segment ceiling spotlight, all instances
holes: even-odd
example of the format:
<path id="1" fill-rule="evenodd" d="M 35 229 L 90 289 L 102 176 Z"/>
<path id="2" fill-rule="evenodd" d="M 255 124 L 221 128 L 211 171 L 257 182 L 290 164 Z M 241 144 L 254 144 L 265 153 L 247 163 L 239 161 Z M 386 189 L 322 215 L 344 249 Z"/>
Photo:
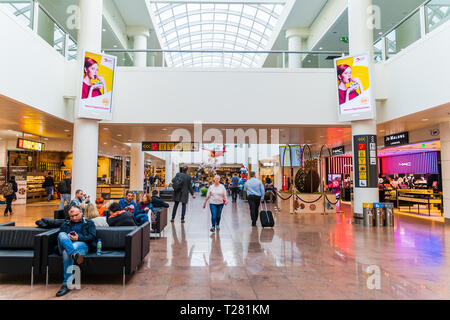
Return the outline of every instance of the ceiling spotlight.
<path id="1" fill-rule="evenodd" d="M 70 132 L 70 130 L 68 129 L 63 130 L 66 132 Z"/>
<path id="2" fill-rule="evenodd" d="M 121 134 L 117 134 L 118 137 L 123 136 Z"/>
<path id="3" fill-rule="evenodd" d="M 103 128 L 103 130 L 109 130 L 109 128 L 105 128 L 107 127 Z"/>
<path id="4" fill-rule="evenodd" d="M 104 32 L 106 32 L 106 29 L 104 28 L 101 30 Z"/>
<path id="5" fill-rule="evenodd" d="M 423 119 L 421 120 L 423 121 L 429 121 L 429 119 L 425 118 Z"/>
<path id="6" fill-rule="evenodd" d="M 106 142 L 102 143 L 105 145 L 108 143 Z"/>
<path id="7" fill-rule="evenodd" d="M 133 140 L 129 139 L 128 138 L 128 142 L 131 142 Z"/>
<path id="8" fill-rule="evenodd" d="M 50 139 L 46 138 L 44 138 L 45 141 L 46 139 L 46 141 Z"/>
<path id="9" fill-rule="evenodd" d="M 320 47 L 319 50 L 322 50 L 323 48 L 324 47 Z"/>
<path id="10" fill-rule="evenodd" d="M 113 45 L 114 48 L 117 48 L 117 45 Z"/>
<path id="11" fill-rule="evenodd" d="M 30 117 L 28 116 L 23 116 L 23 118 L 27 119 L 28 118 Z"/>

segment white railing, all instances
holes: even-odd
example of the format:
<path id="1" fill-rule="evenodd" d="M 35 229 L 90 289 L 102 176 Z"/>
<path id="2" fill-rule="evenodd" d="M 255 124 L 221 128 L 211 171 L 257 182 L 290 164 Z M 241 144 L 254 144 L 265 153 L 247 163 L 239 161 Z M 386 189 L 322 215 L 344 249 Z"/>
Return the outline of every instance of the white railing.
<path id="1" fill-rule="evenodd" d="M 378 62 L 387 60 L 416 41 L 422 38 L 450 19 L 450 3 L 442 3 L 442 0 L 428 0 L 409 14 L 398 23 L 380 36 L 374 43 L 374 59 Z"/>

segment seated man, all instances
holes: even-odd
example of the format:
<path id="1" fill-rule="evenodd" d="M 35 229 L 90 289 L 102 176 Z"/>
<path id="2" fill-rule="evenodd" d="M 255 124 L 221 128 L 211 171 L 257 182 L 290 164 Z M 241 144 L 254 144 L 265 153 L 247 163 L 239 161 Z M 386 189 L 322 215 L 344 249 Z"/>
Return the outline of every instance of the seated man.
<path id="1" fill-rule="evenodd" d="M 109 208 L 109 216 L 107 219 L 109 226 L 137 226 L 135 219 L 132 214 L 124 210 L 122 210 L 122 207 L 117 203 L 112 203 Z"/>
<path id="2" fill-rule="evenodd" d="M 70 202 L 70 206 L 75 205 L 81 207 L 84 211 L 85 206 L 90 203 L 90 196 L 86 196 L 81 189 L 80 189 L 76 191 L 74 199 Z"/>
<path id="3" fill-rule="evenodd" d="M 133 213 L 135 208 L 136 208 L 136 204 L 134 200 L 133 201 L 134 195 L 132 192 L 128 191 L 126 194 L 126 197 L 119 200 L 119 205 L 120 205 L 122 210 L 125 210 L 131 213 Z"/>
<path id="4" fill-rule="evenodd" d="M 96 227 L 92 221 L 84 219 L 81 207 L 74 205 L 69 209 L 69 220 L 64 221 L 61 227 L 58 236 L 58 247 L 63 259 L 64 273 L 64 278 L 61 289 L 55 295 L 59 297 L 68 293 L 70 290 L 67 286 L 67 282 L 72 273 L 73 272 L 68 272 L 69 268 L 75 263 L 78 265 L 82 263 L 85 255 L 89 252 L 89 247 L 95 247 L 96 231 Z"/>
<path id="5" fill-rule="evenodd" d="M 158 190 L 154 190 L 153 189 L 152 194 L 151 202 L 155 208 L 162 207 L 168 208 L 169 206 L 169 204 L 161 199 L 159 196 L 159 192 Z"/>

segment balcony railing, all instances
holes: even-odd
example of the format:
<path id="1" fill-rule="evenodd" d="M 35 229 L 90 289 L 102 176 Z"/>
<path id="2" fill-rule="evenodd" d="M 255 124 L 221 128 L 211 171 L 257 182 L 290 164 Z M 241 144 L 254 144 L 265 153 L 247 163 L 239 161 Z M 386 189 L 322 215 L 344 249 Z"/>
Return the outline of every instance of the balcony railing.
<path id="1" fill-rule="evenodd" d="M 202 67 L 206 66 L 211 67 L 233 67 L 233 60 L 235 56 L 257 56 L 262 57 L 261 61 L 264 61 L 262 68 L 287 68 L 291 67 L 298 68 L 333 68 L 333 59 L 347 54 L 346 52 L 336 51 L 291 51 L 281 50 L 261 51 L 217 50 L 174 50 L 152 49 L 141 50 L 129 49 L 104 49 L 104 53 L 116 56 L 118 59 L 118 66 L 134 66 L 134 58 L 136 54 L 146 53 L 147 57 L 145 66 L 150 67 L 193 67 L 197 66 Z M 195 63 L 203 58 L 203 63 Z M 191 58 L 182 60 L 182 56 Z M 178 63 L 172 63 L 172 61 L 177 61 L 178 58 Z"/>
<path id="2" fill-rule="evenodd" d="M 445 3 L 441 0 L 429 0 L 414 10 L 397 24 L 383 34 L 374 42 L 374 59 L 378 62 L 387 60 L 426 35 L 431 32 L 444 23 L 450 20 L 450 2 Z"/>
<path id="3" fill-rule="evenodd" d="M 10 12 L 17 17 L 19 21 L 30 28 L 35 32 L 58 52 L 69 60 L 76 59 L 77 43 L 59 22 L 36 0 L 0 0 L 0 7 Z"/>

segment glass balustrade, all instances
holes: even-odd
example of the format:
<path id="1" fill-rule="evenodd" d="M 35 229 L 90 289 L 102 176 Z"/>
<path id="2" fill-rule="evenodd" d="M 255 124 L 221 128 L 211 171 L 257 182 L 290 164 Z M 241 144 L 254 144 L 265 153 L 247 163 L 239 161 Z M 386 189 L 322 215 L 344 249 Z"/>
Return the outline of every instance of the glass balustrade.
<path id="1" fill-rule="evenodd" d="M 426 29 L 427 34 L 432 31 L 444 23 L 450 20 L 450 0 L 433 0 L 425 5 Z"/>

